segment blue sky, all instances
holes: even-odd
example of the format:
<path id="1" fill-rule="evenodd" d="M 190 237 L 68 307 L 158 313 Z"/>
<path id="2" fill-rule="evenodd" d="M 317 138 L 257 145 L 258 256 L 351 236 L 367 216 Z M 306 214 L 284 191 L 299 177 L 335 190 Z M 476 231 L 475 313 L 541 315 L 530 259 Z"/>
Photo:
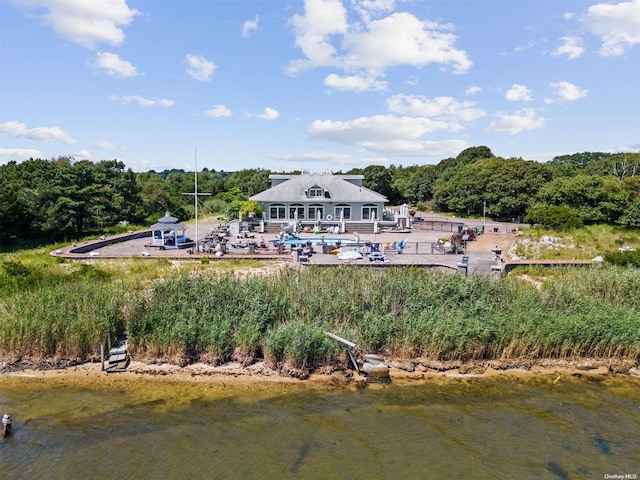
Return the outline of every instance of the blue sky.
<path id="1" fill-rule="evenodd" d="M 498 156 L 547 161 L 557 155 L 588 151 L 638 151 L 640 147 L 640 0 L 612 2 L 545 0 L 314 0 L 298 1 L 276 0 L 0 0 L 0 163 L 32 157 L 51 158 L 66 154 L 95 161 L 118 158 L 135 171 L 171 168 L 193 169 L 196 149 L 198 168 L 232 171 L 258 167 L 278 171 L 318 169 L 338 171 L 375 164 L 410 166 L 436 163 L 471 146 L 486 145 Z"/>

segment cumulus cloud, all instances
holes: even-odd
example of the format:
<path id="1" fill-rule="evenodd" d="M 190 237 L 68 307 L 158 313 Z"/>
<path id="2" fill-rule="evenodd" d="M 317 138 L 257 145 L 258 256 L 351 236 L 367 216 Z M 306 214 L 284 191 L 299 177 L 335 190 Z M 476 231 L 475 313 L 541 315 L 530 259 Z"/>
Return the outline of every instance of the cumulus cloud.
<path id="1" fill-rule="evenodd" d="M 370 152 L 392 155 L 413 156 L 430 156 L 444 154 L 452 154 L 460 151 L 468 146 L 466 141 L 460 140 L 429 141 L 421 139 L 424 135 L 449 127 L 449 123 L 421 117 L 415 117 L 387 115 L 380 115 L 369 117 L 362 117 L 349 121 L 316 120 L 308 128 L 309 135 L 316 139 L 351 145 L 359 146 Z"/>
<path id="2" fill-rule="evenodd" d="M 335 74 L 330 74 L 325 77 L 324 84 L 337 90 L 346 91 L 375 91 L 386 90 L 387 86 L 387 82 L 377 80 L 374 78 L 370 78 L 359 76 L 342 76 Z"/>
<path id="3" fill-rule="evenodd" d="M 290 22 L 294 29 L 296 38 L 295 42 L 306 57 L 306 60 L 299 60 L 290 65 L 289 72 L 294 73 L 307 69 L 323 66 L 337 65 L 338 61 L 334 57 L 337 51 L 331 43 L 331 36 L 346 34 L 348 29 L 347 12 L 340 0 L 305 0 L 305 15 L 294 15 Z"/>
<path id="4" fill-rule="evenodd" d="M 640 43 L 640 0 L 633 0 L 628 2 L 610 3 L 602 3 L 590 6 L 585 14 L 581 19 L 587 30 L 594 35 L 600 37 L 602 43 L 600 50 L 601 56 L 620 56 L 632 47 Z"/>
<path id="5" fill-rule="evenodd" d="M 472 85 L 473 86 L 469 86 L 465 91 L 465 95 L 470 96 L 476 95 L 476 94 L 481 92 L 482 90 L 482 88 L 481 87 Z"/>
<path id="6" fill-rule="evenodd" d="M 273 120 L 279 117 L 279 112 L 272 108 L 268 107 L 266 107 L 263 112 L 264 113 L 258 114 L 251 114 L 248 116 L 252 117 L 267 120 Z"/>
<path id="7" fill-rule="evenodd" d="M 126 37 L 122 28 L 128 26 L 140 12 L 134 9 L 129 8 L 125 0 L 102 0 L 98 1 L 76 0 L 12 0 L 12 4 L 17 8 L 28 12 L 50 27 L 61 36 L 71 41 L 92 49 L 98 44 L 121 45 Z"/>
<path id="8" fill-rule="evenodd" d="M 578 37 L 572 36 L 566 36 L 559 39 L 564 43 L 553 52 L 552 51 L 552 55 L 559 56 L 566 55 L 568 60 L 579 58 L 583 54 L 585 50 L 582 39 Z"/>
<path id="9" fill-rule="evenodd" d="M 210 117 L 218 118 L 223 117 L 228 117 L 232 116 L 232 113 L 226 106 L 218 104 L 219 105 L 214 105 L 214 107 L 213 108 L 206 111 L 205 114 Z"/>
<path id="10" fill-rule="evenodd" d="M 291 23 L 296 39 L 296 44 L 302 51 L 305 57 L 291 62 L 286 70 L 292 74 L 319 67 L 332 67 L 344 70 L 363 78 L 382 76 L 386 69 L 407 64 L 418 68 L 430 64 L 438 64 L 450 67 L 456 73 L 464 73 L 473 65 L 465 51 L 455 48 L 456 36 L 451 33 L 452 26 L 430 21 L 423 21 L 411 14 L 401 12 L 374 19 L 368 14 L 363 16 L 363 22 L 349 23 L 347 11 L 340 0 L 306 0 L 304 14 L 292 16 Z M 357 11 L 381 14 L 393 9 L 394 3 L 386 1 L 355 2 Z M 370 82 L 370 87 L 377 88 L 378 83 Z"/>
<path id="11" fill-rule="evenodd" d="M 568 82 L 554 82 L 550 84 L 550 86 L 554 92 L 555 95 L 560 99 L 564 101 L 574 101 L 584 97 L 588 94 L 588 90 L 584 89 L 581 89 L 575 85 Z"/>
<path id="12" fill-rule="evenodd" d="M 8 121 L 0 124 L 0 132 L 15 137 L 25 137 L 32 140 L 43 141 L 57 141 L 69 144 L 74 144 L 78 142 L 59 127 L 40 127 L 28 128 L 26 124 L 15 121 Z"/>
<path id="13" fill-rule="evenodd" d="M 479 109 L 475 108 L 476 102 L 468 101 L 459 102 L 451 97 L 438 97 L 431 99 L 427 97 L 400 94 L 390 97 L 387 101 L 387 107 L 390 112 L 394 113 L 437 118 L 446 121 L 458 121 L 469 122 L 485 116 L 485 112 Z"/>
<path id="14" fill-rule="evenodd" d="M 243 22 L 241 30 L 241 36 L 244 38 L 249 38 L 251 32 L 257 30 L 259 21 L 259 17 L 257 15 L 254 20 L 248 20 L 244 22 Z"/>
<path id="15" fill-rule="evenodd" d="M 42 158 L 42 155 L 40 151 L 36 149 L 7 148 L 0 148 L 0 157 L 5 157 L 9 160 L 14 160 L 18 159 L 22 160 L 32 158 Z"/>
<path id="16" fill-rule="evenodd" d="M 187 54 L 186 58 L 189 66 L 187 70 L 188 75 L 194 79 L 200 81 L 210 81 L 216 66 L 216 65 L 202 56 Z"/>
<path id="17" fill-rule="evenodd" d="M 73 157 L 76 159 L 83 159 L 90 160 L 92 157 L 91 153 L 87 150 L 86 149 L 82 149 L 73 153 Z"/>
<path id="18" fill-rule="evenodd" d="M 449 32 L 453 27 L 432 22 L 423 22 L 413 15 L 408 13 L 394 13 L 388 17 L 370 22 L 366 31 L 354 31 L 345 37 L 344 44 L 349 54 L 345 57 L 345 64 L 350 67 L 362 67 L 382 71 L 390 67 L 402 65 L 409 65 L 420 67 L 432 63 L 436 63 L 452 66 L 455 72 L 459 73 L 467 71 L 472 64 L 465 52 L 454 48 L 456 37 Z"/>
<path id="19" fill-rule="evenodd" d="M 508 101 L 512 102 L 521 101 L 527 102 L 533 100 L 530 89 L 526 86 L 517 84 L 513 84 L 511 88 L 506 92 L 505 97 Z"/>
<path id="20" fill-rule="evenodd" d="M 514 134 L 529 130 L 539 129 L 545 126 L 546 119 L 542 117 L 538 117 L 536 113 L 533 109 L 523 109 L 512 114 L 510 114 L 503 112 L 498 112 L 497 119 L 492 122 L 486 130 L 487 132 L 504 133 Z"/>
<path id="21" fill-rule="evenodd" d="M 113 95 L 109 97 L 112 101 L 116 101 L 124 104 L 135 103 L 145 107 L 150 106 L 156 106 L 169 107 L 173 106 L 175 102 L 173 100 L 165 99 L 146 98 L 138 95 L 131 95 L 119 96 Z"/>
<path id="22" fill-rule="evenodd" d="M 363 145 L 367 143 L 393 141 L 418 138 L 427 133 L 446 128 L 448 123 L 428 119 L 404 116 L 400 117 L 392 115 L 378 115 L 370 117 L 362 117 L 349 121 L 315 120 L 310 126 L 308 130 L 312 136 L 337 142 L 354 145 Z"/>
<path id="23" fill-rule="evenodd" d="M 96 55 L 96 66 L 106 71 L 107 75 L 125 78 L 133 77 L 137 76 L 137 69 L 130 62 L 122 60 L 117 54 L 105 52 L 98 52 Z"/>
<path id="24" fill-rule="evenodd" d="M 354 9 L 362 18 L 366 22 L 370 21 L 372 18 L 377 17 L 394 10 L 395 6 L 395 0 L 351 0 Z"/>

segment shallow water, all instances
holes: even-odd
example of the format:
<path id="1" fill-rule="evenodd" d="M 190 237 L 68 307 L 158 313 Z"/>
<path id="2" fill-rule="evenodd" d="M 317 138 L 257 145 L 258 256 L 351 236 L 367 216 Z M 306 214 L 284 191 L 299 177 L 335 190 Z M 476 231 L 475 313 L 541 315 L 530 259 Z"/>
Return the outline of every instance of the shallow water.
<path id="1" fill-rule="evenodd" d="M 108 380 L 62 381 L 0 376 L 0 409 L 14 416 L 14 435 L 0 443 L 0 468 L 3 478 L 51 479 L 107 477 L 111 478 L 268 479 L 304 478 L 309 479 L 353 478 L 402 479 L 484 478 L 515 479 L 603 478 L 607 475 L 640 475 L 640 380 L 608 378 L 597 381 L 564 377 L 555 383 L 552 377 L 463 378 L 398 385 L 320 385 L 309 383 L 224 384 L 121 379 L 111 375 Z"/>

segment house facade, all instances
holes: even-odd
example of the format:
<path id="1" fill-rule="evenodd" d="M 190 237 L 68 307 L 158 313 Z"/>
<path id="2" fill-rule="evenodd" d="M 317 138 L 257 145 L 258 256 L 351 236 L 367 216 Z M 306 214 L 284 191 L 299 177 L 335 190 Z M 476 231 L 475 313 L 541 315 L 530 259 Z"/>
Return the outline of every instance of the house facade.
<path id="1" fill-rule="evenodd" d="M 329 173 L 304 173 L 296 175 L 273 174 L 269 176 L 271 188 L 249 198 L 262 205 L 264 211 L 263 220 L 267 223 L 286 223 L 297 222 L 303 225 L 321 224 L 325 225 L 370 224 L 386 220 L 384 207 L 387 198 L 363 186 L 364 175 L 336 175 Z"/>

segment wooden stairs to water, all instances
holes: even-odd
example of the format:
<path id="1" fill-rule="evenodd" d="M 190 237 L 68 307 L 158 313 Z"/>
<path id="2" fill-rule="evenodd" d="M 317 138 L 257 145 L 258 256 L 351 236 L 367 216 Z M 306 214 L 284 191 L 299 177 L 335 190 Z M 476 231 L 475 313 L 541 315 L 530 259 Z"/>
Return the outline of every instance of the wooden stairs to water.
<path id="1" fill-rule="evenodd" d="M 126 370 L 126 369 L 130 363 L 130 358 L 127 351 L 127 340 L 125 338 L 118 341 L 109 352 L 108 364 L 105 370 L 108 373 L 120 372 Z"/>

